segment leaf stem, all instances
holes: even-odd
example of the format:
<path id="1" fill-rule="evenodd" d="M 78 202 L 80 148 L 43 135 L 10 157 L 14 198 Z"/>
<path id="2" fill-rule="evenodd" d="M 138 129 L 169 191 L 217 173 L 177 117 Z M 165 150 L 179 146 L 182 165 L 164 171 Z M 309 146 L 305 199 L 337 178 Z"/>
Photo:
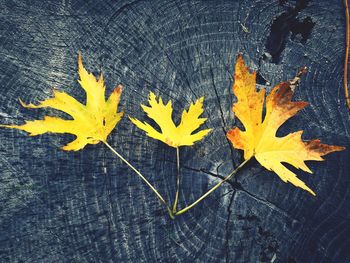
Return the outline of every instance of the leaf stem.
<path id="1" fill-rule="evenodd" d="M 199 198 L 194 202 L 188 206 L 182 209 L 175 213 L 175 216 L 180 215 L 184 213 L 190 209 L 195 206 L 199 203 L 214 191 L 218 188 L 225 182 L 228 180 L 238 172 L 250 159 L 248 159 L 244 161 L 234 170 L 220 182 L 214 186 L 208 191 Z"/>
<path id="2" fill-rule="evenodd" d="M 175 199 L 173 206 L 172 212 L 175 214 L 177 210 L 178 199 L 179 197 L 180 181 L 180 162 L 179 147 L 176 148 L 177 165 L 177 188 L 176 192 Z"/>
<path id="3" fill-rule="evenodd" d="M 117 156 L 126 164 L 143 180 L 152 190 L 157 196 L 161 203 L 165 205 L 169 214 L 169 216 L 173 219 L 174 219 L 174 215 L 171 210 L 167 203 L 161 195 L 147 179 L 132 165 L 121 155 L 112 147 L 105 141 L 102 142 Z"/>

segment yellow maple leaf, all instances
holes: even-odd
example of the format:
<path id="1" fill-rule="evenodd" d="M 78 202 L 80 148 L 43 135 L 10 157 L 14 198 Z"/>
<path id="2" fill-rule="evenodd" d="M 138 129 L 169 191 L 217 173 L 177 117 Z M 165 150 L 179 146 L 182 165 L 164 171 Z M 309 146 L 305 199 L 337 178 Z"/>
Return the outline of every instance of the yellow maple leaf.
<path id="1" fill-rule="evenodd" d="M 79 83 L 86 93 L 86 105 L 82 104 L 73 97 L 64 92 L 53 89 L 53 97 L 40 102 L 38 105 L 26 104 L 20 100 L 23 107 L 30 108 L 42 108 L 49 107 L 66 113 L 73 118 L 68 120 L 55 117 L 45 116 L 43 120 L 26 121 L 24 125 L 0 125 L 3 127 L 19 129 L 28 132 L 30 136 L 33 136 L 46 133 L 67 133 L 76 135 L 76 139 L 61 148 L 64 150 L 79 150 L 83 148 L 88 144 L 96 144 L 101 141 L 105 142 L 109 134 L 120 120 L 124 112 L 117 112 L 119 102 L 122 90 L 122 86 L 118 84 L 106 102 L 105 97 L 105 89 L 104 80 L 102 74 L 98 80 L 84 68 L 81 55 L 79 53 L 78 62 L 78 71 L 80 78 Z"/>
<path id="2" fill-rule="evenodd" d="M 250 73 L 248 68 L 245 64 L 242 56 L 238 55 L 236 63 L 234 79 L 233 92 L 237 98 L 237 102 L 233 106 L 233 111 L 244 126 L 245 130 L 243 131 L 236 127 L 228 132 L 227 136 L 235 148 L 243 150 L 245 160 L 249 159 L 254 156 L 260 164 L 269 170 L 273 171 L 285 182 L 290 182 L 294 185 L 303 189 L 315 195 L 313 191 L 291 171 L 281 163 L 286 163 L 312 174 L 312 171 L 306 166 L 305 161 L 309 160 L 322 161 L 322 157 L 328 153 L 345 149 L 344 147 L 321 144 L 319 140 L 314 140 L 305 142 L 301 140 L 302 131 L 295 132 L 283 137 L 276 137 L 276 133 L 280 126 L 299 111 L 309 104 L 301 101 L 297 102 L 291 101 L 293 94 L 294 85 L 293 81 L 284 82 L 277 84 L 267 96 L 265 101 L 265 89 L 256 90 L 256 72 Z M 263 118 L 263 112 L 264 104 L 266 112 Z"/>
<path id="3" fill-rule="evenodd" d="M 200 115 L 204 112 L 203 105 L 204 97 L 202 97 L 190 105 L 188 111 L 184 110 L 182 116 L 180 124 L 176 126 L 172 119 L 172 113 L 173 109 L 171 100 L 169 100 L 167 104 L 164 104 L 161 96 L 157 102 L 156 95 L 152 92 L 150 92 L 149 99 L 149 106 L 141 105 L 142 109 L 147 113 L 148 117 L 154 120 L 162 131 L 158 131 L 146 122 L 142 122 L 137 119 L 129 117 L 130 120 L 139 128 L 145 131 L 148 136 L 161 141 L 173 147 L 186 146 L 193 145 L 196 141 L 200 140 L 213 129 L 207 129 L 192 133 L 196 130 L 206 121 L 206 118 L 200 118 Z"/>

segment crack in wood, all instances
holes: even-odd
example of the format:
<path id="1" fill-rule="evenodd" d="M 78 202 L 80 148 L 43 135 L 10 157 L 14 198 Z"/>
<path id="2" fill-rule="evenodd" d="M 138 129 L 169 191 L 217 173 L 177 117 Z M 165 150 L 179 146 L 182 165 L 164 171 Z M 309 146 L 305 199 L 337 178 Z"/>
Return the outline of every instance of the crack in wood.
<path id="1" fill-rule="evenodd" d="M 226 263 L 232 262 L 230 260 L 230 246 L 229 241 L 231 237 L 229 232 L 230 228 L 230 224 L 232 212 L 232 205 L 234 202 L 236 191 L 234 191 L 231 196 L 229 204 L 227 208 L 227 218 L 225 226 L 225 259 Z"/>
<path id="2" fill-rule="evenodd" d="M 255 200 L 267 206 L 272 210 L 273 210 L 283 215 L 287 218 L 296 222 L 300 223 L 300 220 L 291 216 L 287 212 L 280 208 L 276 205 L 250 192 L 243 188 L 243 187 L 239 182 L 235 181 L 226 181 L 232 188 L 235 193 L 240 191 L 246 194 Z M 183 166 L 180 168 L 190 170 L 195 172 L 202 173 L 206 174 L 215 178 L 218 178 L 222 180 L 226 177 L 207 171 L 203 169 L 192 168 L 187 166 Z M 238 173 L 242 172 L 243 171 L 239 171 Z"/>
<path id="3" fill-rule="evenodd" d="M 222 126 L 222 130 L 227 143 L 230 150 L 231 155 L 231 159 L 233 167 L 237 167 L 237 165 L 234 160 L 235 160 L 234 155 L 233 149 L 231 144 L 229 140 L 226 135 L 227 134 L 225 117 L 223 111 L 221 104 L 221 102 L 216 85 L 215 84 L 215 80 L 213 71 L 212 66 L 210 66 L 210 70 L 212 82 L 212 86 L 213 86 L 219 108 L 221 118 Z"/>

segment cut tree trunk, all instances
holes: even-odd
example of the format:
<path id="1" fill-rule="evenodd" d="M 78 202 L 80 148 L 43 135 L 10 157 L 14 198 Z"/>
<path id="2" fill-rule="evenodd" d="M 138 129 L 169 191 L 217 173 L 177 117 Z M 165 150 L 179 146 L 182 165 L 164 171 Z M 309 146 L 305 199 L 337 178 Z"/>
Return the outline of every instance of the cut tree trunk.
<path id="1" fill-rule="evenodd" d="M 120 107 L 127 114 L 108 138 L 108 142 L 142 172 L 169 202 L 173 202 L 176 185 L 176 150 L 148 137 L 129 122 L 127 115 L 146 120 L 139 104 L 147 104 L 148 93 L 152 91 L 173 103 L 175 120 L 179 120 L 183 108 L 200 96 L 205 96 L 205 126 L 215 129 L 206 138 L 193 146 L 180 148 L 182 181 L 179 202 L 180 207 L 190 204 L 228 173 L 242 161 L 242 152 L 232 148 L 225 135 L 230 128 L 241 125 L 234 117 L 230 107 L 235 100 L 231 90 L 233 70 L 237 53 L 242 53 L 249 66 L 258 72 L 258 88 L 264 85 L 269 90 L 280 81 L 293 78 L 300 66 L 307 66 L 309 71 L 297 89 L 295 99 L 308 101 L 311 105 L 289 121 L 279 131 L 281 135 L 305 129 L 304 139 L 320 138 L 325 143 L 350 147 L 350 116 L 346 107 L 342 84 L 345 41 L 345 15 L 342 1 L 313 0 L 245 1 L 141 1 L 86 0 L 39 1 L 2 0 L 0 4 L 0 115 L 2 124 L 17 123 L 59 113 L 49 109 L 28 110 L 21 108 L 17 98 L 33 103 L 50 96 L 53 86 L 83 101 L 85 96 L 77 81 L 77 53 L 82 52 L 85 66 L 96 75 L 103 71 L 108 95 L 118 82 L 124 86 Z M 103 144 L 91 145 L 78 152 L 66 152 L 58 149 L 71 140 L 73 136 L 50 134 L 30 138 L 18 130 L 0 129 L 0 262 L 274 262 L 327 263 L 350 262 L 350 165 L 349 150 L 330 154 L 323 163 L 309 162 L 313 175 L 295 171 L 316 193 L 317 197 L 282 181 L 273 173 L 265 170 L 256 162 L 252 162 L 195 208 L 173 220 L 146 185 Z"/>

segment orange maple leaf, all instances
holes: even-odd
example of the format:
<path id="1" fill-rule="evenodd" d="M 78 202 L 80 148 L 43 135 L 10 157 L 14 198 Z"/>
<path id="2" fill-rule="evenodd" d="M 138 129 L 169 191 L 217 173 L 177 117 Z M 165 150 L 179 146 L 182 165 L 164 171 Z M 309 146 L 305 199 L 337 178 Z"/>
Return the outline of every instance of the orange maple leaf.
<path id="1" fill-rule="evenodd" d="M 290 182 L 294 185 L 316 195 L 304 182 L 297 178 L 296 174 L 291 171 L 281 163 L 286 163 L 312 174 L 312 171 L 306 166 L 305 161 L 309 160 L 322 161 L 322 156 L 331 152 L 344 150 L 344 147 L 321 144 L 320 140 L 302 141 L 301 137 L 303 131 L 298 131 L 283 137 L 277 137 L 276 133 L 280 126 L 302 109 L 308 105 L 308 102 L 298 101 L 299 102 L 291 101 L 298 78 L 277 84 L 265 98 L 266 89 L 256 90 L 256 71 L 250 73 L 248 68 L 245 64 L 242 55 L 238 55 L 235 70 L 233 92 L 237 98 L 237 102 L 233 106 L 233 111 L 244 126 L 245 130 L 243 131 L 236 127 L 228 132 L 227 136 L 235 148 L 243 150 L 245 160 L 255 157 L 261 165 L 271 171 L 273 171 L 285 182 Z M 265 116 L 263 116 L 263 111 L 265 105 L 266 111 Z"/>

